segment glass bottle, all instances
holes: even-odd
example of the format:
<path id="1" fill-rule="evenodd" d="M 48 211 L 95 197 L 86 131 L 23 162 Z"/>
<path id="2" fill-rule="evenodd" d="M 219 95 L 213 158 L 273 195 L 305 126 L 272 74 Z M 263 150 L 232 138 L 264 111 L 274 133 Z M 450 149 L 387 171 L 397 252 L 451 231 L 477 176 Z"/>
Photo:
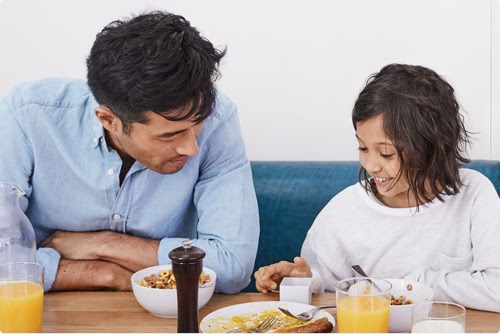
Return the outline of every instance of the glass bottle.
<path id="1" fill-rule="evenodd" d="M 178 318 L 177 333 L 199 333 L 198 318 L 198 295 L 199 279 L 203 269 L 203 259 L 206 253 L 201 249 L 192 245 L 192 240 L 186 240 L 181 243 L 184 246 L 176 248 L 169 253 L 169 257 L 172 261 L 172 272 L 176 280 L 177 292 Z"/>
<path id="2" fill-rule="evenodd" d="M 0 182 L 0 264 L 15 262 L 36 262 L 36 241 L 33 227 L 25 213 L 20 209 L 19 202 L 20 197 L 26 195 L 20 186 L 14 183 L 4 182 Z"/>

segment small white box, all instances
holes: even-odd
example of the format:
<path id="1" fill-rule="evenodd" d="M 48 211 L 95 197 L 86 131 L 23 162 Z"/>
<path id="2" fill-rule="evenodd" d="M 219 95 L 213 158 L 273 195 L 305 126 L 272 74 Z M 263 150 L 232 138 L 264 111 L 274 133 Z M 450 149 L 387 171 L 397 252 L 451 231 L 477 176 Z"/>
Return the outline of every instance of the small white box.
<path id="1" fill-rule="evenodd" d="M 311 304 L 312 293 L 311 292 L 311 278 L 285 277 L 282 281 L 280 285 L 280 301 L 293 302 L 301 303 L 306 304 Z"/>

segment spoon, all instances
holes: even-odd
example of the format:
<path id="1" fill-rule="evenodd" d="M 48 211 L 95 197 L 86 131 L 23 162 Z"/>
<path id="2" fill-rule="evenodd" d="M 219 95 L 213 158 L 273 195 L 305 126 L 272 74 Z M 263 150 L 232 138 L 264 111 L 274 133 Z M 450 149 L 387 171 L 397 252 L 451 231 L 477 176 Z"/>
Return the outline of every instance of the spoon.
<path id="1" fill-rule="evenodd" d="M 352 268 L 351 269 L 357 276 L 362 277 L 369 277 L 359 265 L 354 265 L 350 267 Z M 374 288 L 380 292 L 383 290 L 372 280 L 369 281 L 372 283 Z"/>
<path id="2" fill-rule="evenodd" d="M 357 275 L 361 277 L 368 277 L 368 276 L 359 265 L 353 265 L 352 267 L 351 265 L 351 270 Z"/>

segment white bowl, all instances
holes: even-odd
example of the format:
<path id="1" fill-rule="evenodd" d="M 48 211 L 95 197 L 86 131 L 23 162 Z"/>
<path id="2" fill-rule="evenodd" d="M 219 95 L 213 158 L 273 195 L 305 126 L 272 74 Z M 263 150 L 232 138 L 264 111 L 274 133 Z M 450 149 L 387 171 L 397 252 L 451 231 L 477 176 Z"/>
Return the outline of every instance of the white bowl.
<path id="1" fill-rule="evenodd" d="M 392 284 L 391 294 L 396 298 L 402 295 L 406 297 L 406 300 L 411 300 L 412 304 L 398 305 L 390 305 L 389 332 L 394 333 L 410 332 L 411 328 L 411 310 L 414 304 L 432 300 L 434 296 L 434 290 L 429 286 L 423 283 L 401 279 L 385 279 Z M 412 287 L 411 291 L 407 289 L 409 283 Z"/>
<path id="2" fill-rule="evenodd" d="M 155 289 L 142 286 L 137 283 L 151 274 L 155 274 L 159 277 L 160 272 L 163 270 L 171 270 L 171 264 L 149 267 L 138 271 L 132 275 L 131 279 L 133 292 L 135 297 L 141 306 L 156 316 L 167 318 L 177 318 L 177 289 Z M 201 309 L 210 299 L 213 295 L 216 283 L 216 273 L 212 270 L 206 267 L 203 267 L 203 272 L 209 275 L 211 281 L 198 289 L 198 309 Z"/>

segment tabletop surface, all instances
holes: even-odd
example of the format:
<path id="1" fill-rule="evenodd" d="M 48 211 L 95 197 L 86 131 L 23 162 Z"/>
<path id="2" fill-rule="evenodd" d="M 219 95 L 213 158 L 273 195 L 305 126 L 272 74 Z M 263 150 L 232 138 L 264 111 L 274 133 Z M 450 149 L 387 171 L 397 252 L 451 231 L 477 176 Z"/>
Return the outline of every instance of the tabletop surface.
<path id="1" fill-rule="evenodd" d="M 177 332 L 177 319 L 160 318 L 151 314 L 139 305 L 132 292 L 86 292 L 50 292 L 45 294 L 44 307 L 43 332 L 84 332 L 88 333 L 131 332 Z M 199 319 L 214 311 L 224 307 L 242 303 L 265 301 L 279 301 L 279 294 L 275 293 L 264 294 L 256 293 L 242 293 L 233 295 L 215 294 L 209 302 L 199 312 Z M 498 333 L 500 329 L 500 314 L 496 313 L 473 310 L 467 310 L 466 332 L 481 332 Z M 335 304 L 335 294 L 313 294 L 312 305 L 320 305 Z"/>

